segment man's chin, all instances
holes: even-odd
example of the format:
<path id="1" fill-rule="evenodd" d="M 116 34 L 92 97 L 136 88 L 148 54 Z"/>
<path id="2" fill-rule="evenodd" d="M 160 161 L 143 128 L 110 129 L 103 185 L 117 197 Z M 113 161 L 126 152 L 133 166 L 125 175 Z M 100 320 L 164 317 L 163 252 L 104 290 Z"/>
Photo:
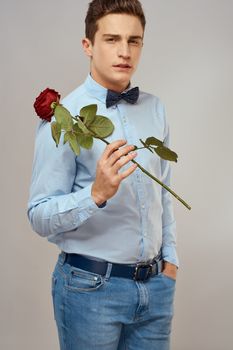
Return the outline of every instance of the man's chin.
<path id="1" fill-rule="evenodd" d="M 110 79 L 111 85 L 121 88 L 123 91 L 128 86 L 132 75 L 126 74 L 114 74 L 114 76 Z"/>

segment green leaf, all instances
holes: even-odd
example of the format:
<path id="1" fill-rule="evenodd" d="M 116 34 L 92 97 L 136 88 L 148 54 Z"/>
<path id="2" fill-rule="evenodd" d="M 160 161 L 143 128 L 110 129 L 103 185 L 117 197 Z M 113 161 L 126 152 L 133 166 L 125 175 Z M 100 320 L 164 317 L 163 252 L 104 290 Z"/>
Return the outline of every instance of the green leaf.
<path id="1" fill-rule="evenodd" d="M 66 132 L 64 136 L 64 141 L 66 142 L 68 141 L 70 146 L 74 153 L 78 156 L 80 153 L 80 147 L 78 143 L 77 139 L 75 135 L 72 131 L 68 131 L 70 132 Z"/>
<path id="2" fill-rule="evenodd" d="M 95 104 L 91 104 L 93 105 L 88 105 L 84 107 L 80 110 L 80 116 L 83 117 L 84 117 L 84 119 L 83 121 L 86 126 L 90 125 L 94 120 L 96 115 L 97 109 L 97 105 Z"/>
<path id="3" fill-rule="evenodd" d="M 61 125 L 59 124 L 55 121 L 51 123 L 51 130 L 52 136 L 55 142 L 57 147 L 58 147 L 59 141 L 60 141 L 61 131 Z"/>
<path id="4" fill-rule="evenodd" d="M 153 150 L 163 159 L 166 160 L 173 161 L 177 162 L 178 155 L 174 152 L 168 148 L 164 146 L 162 147 L 158 147 Z"/>
<path id="5" fill-rule="evenodd" d="M 149 145 L 147 145 L 141 138 L 140 141 L 143 145 L 144 147 L 148 149 L 152 154 L 154 152 L 150 149 Z"/>
<path id="6" fill-rule="evenodd" d="M 114 126 L 110 119 L 109 119 L 106 117 L 98 115 L 97 114 L 94 120 L 89 127 L 90 130 L 98 137 L 104 138 L 109 136 L 113 133 L 114 129 Z"/>
<path id="7" fill-rule="evenodd" d="M 75 123 L 73 129 L 75 131 L 75 135 L 78 142 L 80 146 L 86 149 L 90 149 L 92 147 L 93 143 L 93 137 L 90 135 L 84 134 L 82 130 L 83 129 L 80 129 L 77 123 Z"/>
<path id="8" fill-rule="evenodd" d="M 158 146 L 162 147 L 163 146 L 163 142 L 158 139 L 154 137 L 150 137 L 146 139 L 145 143 L 148 145 Z"/>
<path id="9" fill-rule="evenodd" d="M 59 123 L 61 125 L 61 129 L 65 130 L 66 131 L 71 131 L 73 126 L 73 121 L 72 117 L 70 113 L 66 108 L 59 104 L 60 105 L 57 105 L 54 111 L 54 113 L 57 123 Z"/>
<path id="10" fill-rule="evenodd" d="M 75 123 L 73 126 L 73 130 L 75 131 L 76 135 L 79 134 L 83 134 L 83 130 L 79 127 L 78 123 Z"/>
<path id="11" fill-rule="evenodd" d="M 76 136 L 77 138 L 77 140 L 81 147 L 85 148 L 86 149 L 91 149 L 93 145 L 93 137 L 88 135 L 82 134 L 84 135 L 80 135 Z"/>
<path id="12" fill-rule="evenodd" d="M 63 144 L 67 143 L 69 136 L 69 132 L 66 132 L 64 135 L 64 137 Z"/>
<path id="13" fill-rule="evenodd" d="M 77 121 L 77 125 L 82 132 L 87 135 L 90 135 L 90 132 L 82 121 L 80 119 Z"/>

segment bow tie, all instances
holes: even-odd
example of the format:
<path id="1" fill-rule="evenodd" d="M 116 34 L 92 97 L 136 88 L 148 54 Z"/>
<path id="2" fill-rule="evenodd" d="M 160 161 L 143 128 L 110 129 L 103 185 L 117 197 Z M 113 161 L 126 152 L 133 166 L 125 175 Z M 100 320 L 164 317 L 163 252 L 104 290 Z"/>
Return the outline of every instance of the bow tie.
<path id="1" fill-rule="evenodd" d="M 136 103 L 138 99 L 139 95 L 139 88 L 137 87 L 131 89 L 126 92 L 120 93 L 110 90 L 108 90 L 106 98 L 106 107 L 108 108 L 116 104 L 122 99 L 123 99 L 129 103 L 132 104 Z"/>

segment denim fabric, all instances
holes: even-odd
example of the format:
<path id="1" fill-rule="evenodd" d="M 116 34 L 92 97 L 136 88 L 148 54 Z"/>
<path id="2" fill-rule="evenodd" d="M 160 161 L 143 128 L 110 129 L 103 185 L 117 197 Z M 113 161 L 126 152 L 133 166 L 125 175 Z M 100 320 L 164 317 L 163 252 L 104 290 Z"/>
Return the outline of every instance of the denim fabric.
<path id="1" fill-rule="evenodd" d="M 57 325 L 60 345 L 60 350 L 150 350 L 169 350 L 171 327 L 173 312 L 173 304 L 176 281 L 161 273 L 145 282 L 140 282 L 124 278 L 110 277 L 111 267 L 110 263 L 106 275 L 102 276 L 72 267 L 64 261 L 64 252 L 60 254 L 52 276 L 52 294 L 55 320 Z"/>

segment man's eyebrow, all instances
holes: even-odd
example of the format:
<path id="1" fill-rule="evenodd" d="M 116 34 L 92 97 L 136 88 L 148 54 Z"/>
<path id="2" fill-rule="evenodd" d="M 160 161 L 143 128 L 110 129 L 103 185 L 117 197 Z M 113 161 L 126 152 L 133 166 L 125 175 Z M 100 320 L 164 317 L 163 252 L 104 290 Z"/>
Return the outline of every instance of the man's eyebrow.
<path id="1" fill-rule="evenodd" d="M 138 35 L 133 35 L 135 36 L 130 36 L 129 39 L 139 39 L 143 40 L 143 37 Z"/>
<path id="2" fill-rule="evenodd" d="M 117 34 L 112 34 L 108 33 L 110 34 L 103 34 L 103 37 L 108 37 L 119 38 L 122 36 Z M 130 38 L 128 39 L 138 39 L 143 40 L 142 36 L 138 35 L 133 35 L 128 37 Z"/>

